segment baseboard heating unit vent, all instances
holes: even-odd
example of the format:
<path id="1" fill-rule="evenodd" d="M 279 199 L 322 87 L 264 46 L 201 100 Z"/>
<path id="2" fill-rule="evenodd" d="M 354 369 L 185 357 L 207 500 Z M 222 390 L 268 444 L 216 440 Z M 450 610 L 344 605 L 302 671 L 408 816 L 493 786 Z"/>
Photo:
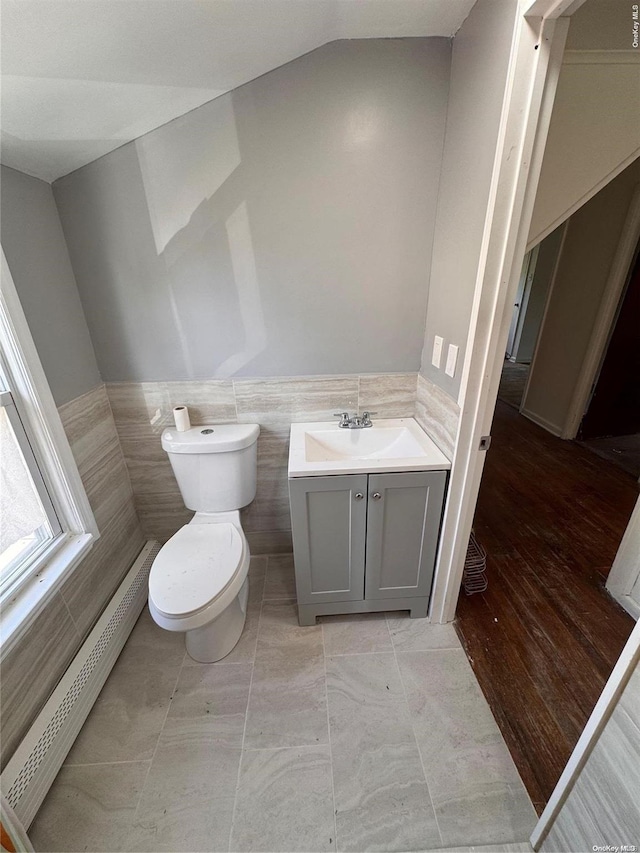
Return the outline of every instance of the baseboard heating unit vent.
<path id="1" fill-rule="evenodd" d="M 155 541 L 149 541 L 145 546 L 34 723 L 0 776 L 0 788 L 25 828 L 29 827 L 76 738 L 147 600 L 149 570 L 160 547 Z"/>

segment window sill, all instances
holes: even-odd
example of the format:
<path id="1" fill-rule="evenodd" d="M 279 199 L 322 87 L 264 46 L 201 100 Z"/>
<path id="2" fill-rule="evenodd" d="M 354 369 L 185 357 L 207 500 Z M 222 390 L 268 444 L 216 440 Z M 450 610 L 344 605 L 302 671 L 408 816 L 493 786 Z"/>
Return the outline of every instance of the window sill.
<path id="1" fill-rule="evenodd" d="M 62 584 L 93 546 L 95 538 L 90 532 L 79 535 L 69 535 L 42 568 L 37 571 L 15 594 L 7 596 L 1 605 L 0 656 L 3 660 L 30 628 L 47 604 L 59 590 Z"/>

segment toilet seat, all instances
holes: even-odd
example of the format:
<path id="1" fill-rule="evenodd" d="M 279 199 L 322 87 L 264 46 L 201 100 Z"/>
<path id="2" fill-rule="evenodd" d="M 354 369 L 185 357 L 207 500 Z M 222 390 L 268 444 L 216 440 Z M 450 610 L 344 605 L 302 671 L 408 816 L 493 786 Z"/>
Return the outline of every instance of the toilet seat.
<path id="1" fill-rule="evenodd" d="M 149 578 L 149 605 L 158 623 L 170 630 L 187 630 L 200 626 L 215 617 L 239 591 L 247 576 L 249 560 L 248 547 L 243 533 L 233 523 L 221 522 L 186 524 L 163 546 L 154 561 Z"/>

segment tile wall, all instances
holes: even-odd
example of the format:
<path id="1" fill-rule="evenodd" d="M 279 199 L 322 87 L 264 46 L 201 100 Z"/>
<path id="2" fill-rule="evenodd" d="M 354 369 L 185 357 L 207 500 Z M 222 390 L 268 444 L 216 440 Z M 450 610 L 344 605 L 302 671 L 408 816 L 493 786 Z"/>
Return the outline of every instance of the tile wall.
<path id="1" fill-rule="evenodd" d="M 3 765 L 14 751 L 148 537 L 164 541 L 191 518 L 191 512 L 185 509 L 167 457 L 160 445 L 161 430 L 172 423 L 172 407 L 187 403 L 194 425 L 206 423 L 255 422 L 261 425 L 258 453 L 258 487 L 255 501 L 243 511 L 243 523 L 253 554 L 281 553 L 292 550 L 287 481 L 288 439 L 290 422 L 332 420 L 334 412 L 372 410 L 381 418 L 414 416 L 449 457 L 455 440 L 459 411 L 455 403 L 433 384 L 414 373 L 264 379 L 104 384 L 60 407 L 60 414 L 102 535 L 88 556 L 62 587 L 27 634 L 2 658 Z"/>
<path id="2" fill-rule="evenodd" d="M 619 700 L 544 841 L 540 849 L 545 853 L 579 850 L 617 850 L 623 845 L 638 845 L 640 838 L 640 664 L 638 663 Z"/>
<path id="3" fill-rule="evenodd" d="M 83 481 L 101 535 L 87 556 L 52 598 L 31 628 L 2 658 L 2 688 L 1 699 L 2 721 L 2 767 L 6 763 L 42 707 L 143 545 L 144 540 L 134 504 L 130 483 L 104 384 L 60 407 L 59 412 Z"/>
<path id="4" fill-rule="evenodd" d="M 460 407 L 450 396 L 430 380 L 419 374 L 417 378 L 417 392 L 415 412 L 415 418 L 448 458 L 452 461 L 457 434 L 460 415 Z"/>
<path id="5" fill-rule="evenodd" d="M 377 412 L 377 418 L 410 417 L 416 414 L 417 373 L 402 373 L 264 379 L 137 383 L 108 383 L 108 392 L 135 496 L 136 505 L 146 537 L 164 541 L 191 518 L 192 513 L 185 509 L 167 457 L 160 444 L 161 431 L 173 424 L 172 407 L 178 404 L 188 404 L 192 424 L 236 422 L 260 424 L 261 432 L 258 447 L 258 483 L 256 500 L 243 511 L 243 525 L 253 553 L 280 553 L 291 549 L 287 472 L 289 424 L 293 422 L 333 420 L 333 413 L 344 410 Z M 422 404 L 422 424 L 430 431 L 437 418 L 445 416 L 445 407 L 436 392 L 455 406 L 452 400 L 423 379 L 423 401 L 434 395 L 433 405 Z M 435 429 L 441 448 L 452 446 L 457 420 L 446 412 L 446 425 Z"/>

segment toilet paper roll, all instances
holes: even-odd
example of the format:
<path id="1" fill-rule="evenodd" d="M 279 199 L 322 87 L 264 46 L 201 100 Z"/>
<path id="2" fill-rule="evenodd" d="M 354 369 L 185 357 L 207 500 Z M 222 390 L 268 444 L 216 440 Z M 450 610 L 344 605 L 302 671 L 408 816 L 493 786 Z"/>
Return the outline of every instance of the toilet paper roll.
<path id="1" fill-rule="evenodd" d="M 173 412 L 176 428 L 177 431 L 182 432 L 190 429 L 190 421 L 188 409 L 186 406 L 177 406 L 173 408 Z"/>

